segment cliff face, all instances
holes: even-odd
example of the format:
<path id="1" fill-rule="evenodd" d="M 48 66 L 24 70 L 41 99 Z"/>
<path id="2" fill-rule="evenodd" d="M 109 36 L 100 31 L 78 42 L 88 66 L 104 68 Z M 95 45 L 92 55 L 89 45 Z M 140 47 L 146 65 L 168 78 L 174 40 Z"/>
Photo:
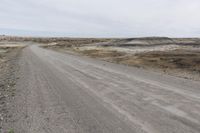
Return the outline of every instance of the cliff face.
<path id="1" fill-rule="evenodd" d="M 175 38 L 159 37 L 148 37 L 144 38 L 134 38 L 122 39 L 118 39 L 108 43 L 109 44 L 104 44 L 107 45 L 124 46 L 142 46 L 159 45 L 176 44 L 179 45 L 190 45 L 188 44 L 193 45 L 200 44 L 200 38 Z"/>

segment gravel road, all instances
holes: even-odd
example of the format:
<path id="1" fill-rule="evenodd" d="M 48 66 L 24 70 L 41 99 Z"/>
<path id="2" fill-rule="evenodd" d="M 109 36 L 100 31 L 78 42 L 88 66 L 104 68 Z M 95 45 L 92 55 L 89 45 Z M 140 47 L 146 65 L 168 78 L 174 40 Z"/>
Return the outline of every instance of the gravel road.
<path id="1" fill-rule="evenodd" d="M 188 80 L 146 71 L 141 69 L 124 66 L 79 56 L 68 54 L 64 54 L 49 50 L 43 49 L 35 45 L 32 45 L 24 49 L 20 61 L 20 78 L 15 86 L 16 92 L 15 100 L 13 110 L 13 121 L 10 127 L 17 133 L 200 133 L 200 83 Z"/>

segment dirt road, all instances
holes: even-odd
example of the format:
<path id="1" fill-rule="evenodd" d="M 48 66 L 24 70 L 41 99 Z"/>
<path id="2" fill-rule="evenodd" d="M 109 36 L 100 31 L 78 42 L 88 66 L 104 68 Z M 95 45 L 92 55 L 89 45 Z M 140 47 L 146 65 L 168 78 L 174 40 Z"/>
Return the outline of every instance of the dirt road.
<path id="1" fill-rule="evenodd" d="M 12 128 L 15 133 L 103 133 L 200 133 L 200 83 L 191 81 L 149 72 L 144 70 L 123 66 L 88 58 L 68 54 L 64 54 L 40 48 L 37 46 L 33 45 L 24 49 L 22 55 L 20 62 L 20 78 L 15 86 L 16 92 L 15 101 L 13 109 L 13 121 L 8 124 L 6 128 Z"/>

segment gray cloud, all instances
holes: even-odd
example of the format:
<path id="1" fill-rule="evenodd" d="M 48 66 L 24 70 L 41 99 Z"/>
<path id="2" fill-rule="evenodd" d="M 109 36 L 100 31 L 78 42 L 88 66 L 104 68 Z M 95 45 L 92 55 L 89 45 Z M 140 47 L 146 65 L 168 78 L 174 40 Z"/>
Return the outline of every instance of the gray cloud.
<path id="1" fill-rule="evenodd" d="M 53 35 L 93 37 L 123 37 L 146 36 L 161 36 L 184 37 L 199 37 L 200 33 L 199 31 L 200 15 L 197 14 L 200 12 L 200 0 L 139 0 L 86 0 L 82 1 L 78 0 L 42 0 L 38 1 L 32 0 L 1 0 L 0 9 L 0 34 L 6 33 L 7 28 L 10 34 L 20 34 L 20 29 L 25 36 L 27 33 L 37 35 L 42 35 L 46 36 Z"/>

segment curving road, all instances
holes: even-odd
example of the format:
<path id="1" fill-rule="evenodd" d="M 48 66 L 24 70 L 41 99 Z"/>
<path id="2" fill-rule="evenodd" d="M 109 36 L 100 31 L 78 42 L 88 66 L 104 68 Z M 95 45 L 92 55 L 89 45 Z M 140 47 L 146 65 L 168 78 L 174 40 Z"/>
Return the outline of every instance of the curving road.
<path id="1" fill-rule="evenodd" d="M 20 61 L 20 78 L 17 83 L 16 88 L 14 119 L 12 126 L 16 133 L 200 133 L 200 83 L 192 81 L 154 73 L 139 69 L 115 64 L 79 56 L 59 53 L 54 51 L 43 49 L 35 45 L 32 45 L 24 49 Z"/>

